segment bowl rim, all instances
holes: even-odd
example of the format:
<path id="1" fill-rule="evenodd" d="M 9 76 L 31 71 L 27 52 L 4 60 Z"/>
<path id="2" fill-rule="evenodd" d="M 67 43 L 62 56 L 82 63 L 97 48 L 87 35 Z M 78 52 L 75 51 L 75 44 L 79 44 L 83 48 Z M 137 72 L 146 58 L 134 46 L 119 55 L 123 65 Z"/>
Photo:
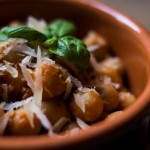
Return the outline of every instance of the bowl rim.
<path id="1" fill-rule="evenodd" d="M 105 134 L 107 134 L 129 122 L 141 112 L 144 110 L 142 109 L 147 109 L 150 104 L 149 98 L 150 96 L 150 76 L 143 92 L 139 97 L 137 102 L 128 108 L 125 112 L 123 117 L 119 117 L 113 122 L 106 122 L 108 123 L 102 122 L 98 123 L 95 125 L 88 131 L 87 132 L 81 131 L 78 134 L 70 136 L 68 135 L 52 137 L 52 138 L 45 135 L 38 136 L 20 137 L 0 137 L 0 148 L 7 149 L 11 149 L 38 148 L 61 148 L 64 146 L 68 146 L 73 144 L 82 142 L 98 136 L 100 132 L 101 137 Z M 150 41 L 149 43 L 150 38 L 148 32 L 138 23 L 129 17 L 118 11 L 112 7 L 102 3 L 95 0 L 64 0 L 64 2 L 71 3 L 75 5 L 83 5 L 88 8 L 96 10 L 98 12 L 102 12 L 109 16 L 109 17 L 117 19 L 123 26 L 127 28 L 132 30 L 140 39 L 144 39 L 142 41 L 146 47 L 145 48 L 144 53 L 146 53 L 147 59 L 150 64 L 150 58 L 147 56 L 150 56 Z M 0 0 L 0 2 L 5 2 L 3 3 L 12 2 L 17 2 L 20 0 Z M 22 0 L 26 2 L 30 1 L 31 0 Z M 37 3 L 37 1 L 42 2 L 42 0 L 35 0 Z M 53 2 L 50 0 L 44 0 L 46 1 Z M 62 0 L 58 0 L 56 1 L 60 1 Z M 149 46 L 149 50 L 148 52 L 148 48 Z M 145 101 L 145 103 L 142 102 Z"/>

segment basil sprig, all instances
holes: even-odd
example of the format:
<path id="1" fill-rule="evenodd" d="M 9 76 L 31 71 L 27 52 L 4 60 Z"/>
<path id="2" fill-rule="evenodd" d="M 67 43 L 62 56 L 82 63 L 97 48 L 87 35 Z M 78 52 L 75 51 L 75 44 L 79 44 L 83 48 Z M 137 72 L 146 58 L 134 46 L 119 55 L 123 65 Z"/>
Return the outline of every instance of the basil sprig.
<path id="1" fill-rule="evenodd" d="M 86 46 L 82 41 L 74 37 L 70 36 L 66 36 L 61 38 L 55 38 L 49 39 L 44 43 L 48 46 L 48 50 L 53 54 L 55 54 L 64 58 L 70 61 L 71 64 L 72 62 L 72 66 L 74 66 L 75 67 L 71 68 L 77 72 L 83 72 L 86 67 L 88 66 L 89 62 L 89 58 L 90 56 Z"/>
<path id="2" fill-rule="evenodd" d="M 2 39 L 6 39 L 7 36 L 7 39 L 12 38 L 23 38 L 29 41 L 39 41 L 44 42 L 47 38 L 45 34 L 44 36 L 44 34 L 37 31 L 29 27 L 25 26 L 19 26 L 15 27 L 5 27 L 0 30 L 0 35 L 2 36 L 0 36 Z"/>
<path id="3" fill-rule="evenodd" d="M 58 19 L 56 20 L 55 20 L 48 25 L 44 30 L 44 32 L 49 38 L 54 37 L 62 37 L 67 35 L 71 35 L 75 33 L 76 29 L 75 25 L 71 22 L 63 19 Z"/>
<path id="4" fill-rule="evenodd" d="M 25 26 L 9 27 L 5 27 L 0 30 L 0 41 L 6 41 L 10 38 L 22 38 L 28 40 L 28 45 L 34 48 L 40 44 L 40 46 L 43 46 L 47 48 L 51 55 L 56 55 L 68 65 L 71 69 L 77 73 L 83 72 L 86 68 L 88 66 L 89 60 L 90 55 L 85 44 L 81 40 L 71 36 L 75 31 L 75 25 L 72 23 L 63 19 L 59 19 L 52 22 L 44 29 L 43 33 L 39 32 L 32 28 Z"/>

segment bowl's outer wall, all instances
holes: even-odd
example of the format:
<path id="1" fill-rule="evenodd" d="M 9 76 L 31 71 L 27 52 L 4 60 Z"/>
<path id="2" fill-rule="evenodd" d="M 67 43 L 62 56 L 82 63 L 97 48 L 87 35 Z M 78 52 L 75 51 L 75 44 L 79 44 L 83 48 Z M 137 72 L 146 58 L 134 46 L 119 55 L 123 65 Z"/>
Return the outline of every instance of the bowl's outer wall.
<path id="1" fill-rule="evenodd" d="M 94 30 L 108 38 L 108 40 L 113 49 L 116 54 L 120 56 L 124 63 L 129 77 L 129 81 L 131 89 L 136 96 L 140 96 L 149 81 L 150 68 L 149 70 L 150 61 L 149 59 L 150 53 L 146 50 L 148 49 L 147 42 L 146 34 L 143 30 L 144 29 L 138 28 L 142 31 L 136 31 L 130 27 L 121 22 L 117 20 L 112 9 L 112 17 L 110 9 L 106 14 L 108 8 L 100 4 L 87 1 L 80 2 L 77 0 L 68 1 L 70 0 L 35 0 L 26 1 L 24 0 L 21 1 L 17 0 L 2 0 L 0 3 L 0 26 L 6 25 L 13 20 L 20 20 L 24 21 L 30 15 L 34 16 L 38 18 L 43 18 L 49 21 L 56 18 L 65 18 L 70 20 L 74 22 L 77 26 L 77 36 L 81 38 L 90 30 Z M 85 137 L 84 133 L 74 138 L 65 138 L 68 140 L 68 144 L 65 139 L 60 142 L 60 139 L 51 141 L 45 137 L 40 137 L 39 140 L 36 136 L 33 141 L 33 137 L 27 138 L 19 138 L 19 140 L 13 138 L 11 139 L 5 138 L 0 139 L 0 148 L 26 148 L 39 148 L 43 147 L 60 148 L 60 146 L 75 144 L 78 142 L 79 144 L 87 139 L 90 141 L 94 141 L 88 136 L 95 137 L 101 142 L 106 141 L 110 138 L 109 133 L 113 130 L 116 135 L 120 132 L 120 128 L 125 126 L 120 127 L 121 123 L 120 119 L 116 124 L 112 122 L 112 129 L 108 129 L 111 125 L 104 124 L 97 134 L 95 128 L 92 133 L 87 134 L 87 137 Z M 136 110 L 136 113 L 130 110 L 127 113 L 130 111 L 132 116 L 138 115 L 140 110 L 142 113 L 142 108 L 139 110 L 136 108 L 141 104 L 136 105 L 132 108 Z M 123 121 L 126 122 L 131 121 L 131 116 L 129 119 L 127 114 Z M 147 99 L 147 93 L 140 99 Z M 118 129 L 118 133 L 114 129 L 116 128 Z M 138 32 L 144 32 L 142 35 Z M 140 113 L 139 117 L 144 114 Z M 94 127 L 99 128 L 98 125 Z M 142 107 L 145 107 L 144 103 L 143 105 Z"/>

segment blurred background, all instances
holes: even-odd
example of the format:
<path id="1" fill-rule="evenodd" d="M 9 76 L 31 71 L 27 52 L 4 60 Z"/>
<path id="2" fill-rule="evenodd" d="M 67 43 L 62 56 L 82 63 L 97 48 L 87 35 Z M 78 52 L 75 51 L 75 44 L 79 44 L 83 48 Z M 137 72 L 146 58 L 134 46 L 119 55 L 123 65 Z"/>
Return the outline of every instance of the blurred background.
<path id="1" fill-rule="evenodd" d="M 118 10 L 124 13 L 132 18 L 138 22 L 142 25 L 148 30 L 150 31 L 150 0 L 97 0 L 99 1 L 112 6 Z"/>

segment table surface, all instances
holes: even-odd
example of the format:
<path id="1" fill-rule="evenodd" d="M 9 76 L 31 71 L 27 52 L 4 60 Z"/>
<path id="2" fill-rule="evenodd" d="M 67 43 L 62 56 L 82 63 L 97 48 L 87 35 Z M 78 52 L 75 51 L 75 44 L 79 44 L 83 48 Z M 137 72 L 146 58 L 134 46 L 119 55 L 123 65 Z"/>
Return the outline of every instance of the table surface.
<path id="1" fill-rule="evenodd" d="M 115 8 L 120 11 L 129 16 L 138 22 L 148 30 L 150 31 L 150 0 L 97 0 L 99 1 L 114 7 Z"/>

